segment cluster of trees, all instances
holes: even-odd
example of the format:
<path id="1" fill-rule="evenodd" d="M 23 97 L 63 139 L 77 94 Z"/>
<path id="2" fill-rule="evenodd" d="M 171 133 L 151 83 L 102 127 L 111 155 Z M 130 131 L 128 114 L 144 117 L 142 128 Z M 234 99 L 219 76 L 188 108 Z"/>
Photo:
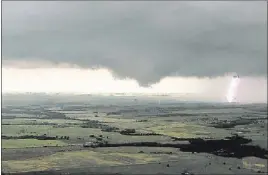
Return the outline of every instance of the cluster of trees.
<path id="1" fill-rule="evenodd" d="M 8 136 L 2 135 L 2 139 L 30 139 L 45 140 L 69 140 L 70 137 L 68 136 L 48 136 L 45 134 L 43 135 L 31 135 L 15 136 Z"/>
<path id="2" fill-rule="evenodd" d="M 109 132 L 114 132 L 119 130 L 119 128 L 108 126 L 110 125 L 103 124 L 96 120 L 92 120 L 85 122 L 79 126 L 83 127 L 81 128 L 97 128 L 102 130 L 100 131 Z"/>
<path id="3" fill-rule="evenodd" d="M 127 135 L 135 133 L 137 131 L 134 129 L 125 129 L 121 131 L 120 130 L 120 134 L 125 135 Z"/>
<path id="4" fill-rule="evenodd" d="M 60 119 L 67 119 L 65 115 L 65 114 L 57 112 L 47 111 L 46 111 L 42 114 L 48 116 L 44 118 L 57 119 L 55 118 Z"/>
<path id="5" fill-rule="evenodd" d="M 119 128 L 115 127 L 105 126 L 107 127 L 103 127 L 101 130 L 101 131 L 106 132 L 115 132 L 119 131 Z"/>
<path id="6" fill-rule="evenodd" d="M 59 136 L 61 137 L 56 136 L 56 139 L 63 140 L 69 140 L 70 137 L 68 136 Z"/>
<path id="7" fill-rule="evenodd" d="M 148 122 L 148 120 L 146 119 L 142 120 L 136 120 L 136 122 Z"/>

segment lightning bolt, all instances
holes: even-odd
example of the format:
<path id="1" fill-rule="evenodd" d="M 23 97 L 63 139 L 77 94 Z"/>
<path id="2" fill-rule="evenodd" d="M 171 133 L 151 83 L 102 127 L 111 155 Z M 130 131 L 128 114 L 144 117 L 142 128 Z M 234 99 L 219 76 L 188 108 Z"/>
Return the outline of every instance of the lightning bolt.
<path id="1" fill-rule="evenodd" d="M 227 100 L 229 103 L 234 102 L 235 97 L 236 99 L 237 88 L 239 84 L 239 77 L 232 77 L 232 78 L 228 91 L 226 96 Z"/>

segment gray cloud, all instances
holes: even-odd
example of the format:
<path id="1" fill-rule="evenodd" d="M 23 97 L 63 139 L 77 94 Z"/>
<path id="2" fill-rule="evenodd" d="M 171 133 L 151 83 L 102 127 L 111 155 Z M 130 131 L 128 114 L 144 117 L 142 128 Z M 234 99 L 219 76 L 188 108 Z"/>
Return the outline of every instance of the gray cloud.
<path id="1" fill-rule="evenodd" d="M 98 65 L 109 68 L 119 77 L 129 77 L 137 79 L 141 85 L 156 82 L 161 78 L 175 73 L 181 76 L 217 76 L 229 72 L 237 72 L 242 75 L 266 75 L 267 67 L 267 14 L 267 5 L 265 1 L 261 2 L 179 2 L 88 2 L 84 1 L 78 2 L 11 2 L 3 1 L 2 30 L 2 48 L 3 60 L 19 59 L 32 61 L 39 59 L 58 63 L 63 62 L 74 64 L 84 67 L 90 67 Z"/>

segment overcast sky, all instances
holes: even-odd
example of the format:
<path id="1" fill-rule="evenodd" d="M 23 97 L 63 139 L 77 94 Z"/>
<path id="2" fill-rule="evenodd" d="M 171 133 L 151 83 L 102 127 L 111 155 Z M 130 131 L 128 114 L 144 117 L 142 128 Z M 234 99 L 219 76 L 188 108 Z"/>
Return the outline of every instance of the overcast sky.
<path id="1" fill-rule="evenodd" d="M 175 76 L 187 78 L 194 77 L 199 81 L 203 78 L 212 77 L 211 81 L 230 72 L 236 72 L 242 77 L 258 77 L 267 82 L 267 2 L 240 1 L 234 2 L 191 1 L 189 2 L 177 1 L 163 2 L 165 1 L 145 2 L 140 1 L 118 2 L 114 1 L 108 2 L 64 1 L 52 2 L 38 1 L 28 2 L 24 1 L 18 2 L 10 2 L 4 1 L 2 11 L 2 45 L 3 67 L 28 67 L 29 71 L 35 68 L 54 68 L 64 64 L 78 69 L 85 68 L 100 67 L 108 69 L 117 77 L 122 79 L 127 78 L 132 79 L 137 87 L 144 88 L 149 84 L 156 84 L 162 79 L 169 76 Z"/>

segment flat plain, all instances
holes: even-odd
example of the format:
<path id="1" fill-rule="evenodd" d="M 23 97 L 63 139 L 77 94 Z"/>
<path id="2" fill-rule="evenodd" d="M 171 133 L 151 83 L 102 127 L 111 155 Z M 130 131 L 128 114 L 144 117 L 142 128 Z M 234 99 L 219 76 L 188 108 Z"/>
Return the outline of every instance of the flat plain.
<path id="1" fill-rule="evenodd" d="M 48 102 L 33 101 L 26 103 L 19 100 L 8 101 L 4 101 L 2 109 L 2 173 L 29 173 L 34 172 L 61 173 L 65 172 L 72 173 L 110 173 L 133 174 L 214 174 L 245 174 L 267 173 L 267 104 L 236 104 L 214 103 L 194 103 L 182 102 L 162 97 L 153 98 L 125 97 L 112 97 L 86 96 L 86 100 L 71 100 L 67 97 L 60 100 L 56 97 Z M 223 140 L 229 140 L 229 146 L 222 147 L 217 143 Z M 242 138 L 248 143 L 234 142 Z M 162 98 L 160 104 L 158 98 Z"/>

